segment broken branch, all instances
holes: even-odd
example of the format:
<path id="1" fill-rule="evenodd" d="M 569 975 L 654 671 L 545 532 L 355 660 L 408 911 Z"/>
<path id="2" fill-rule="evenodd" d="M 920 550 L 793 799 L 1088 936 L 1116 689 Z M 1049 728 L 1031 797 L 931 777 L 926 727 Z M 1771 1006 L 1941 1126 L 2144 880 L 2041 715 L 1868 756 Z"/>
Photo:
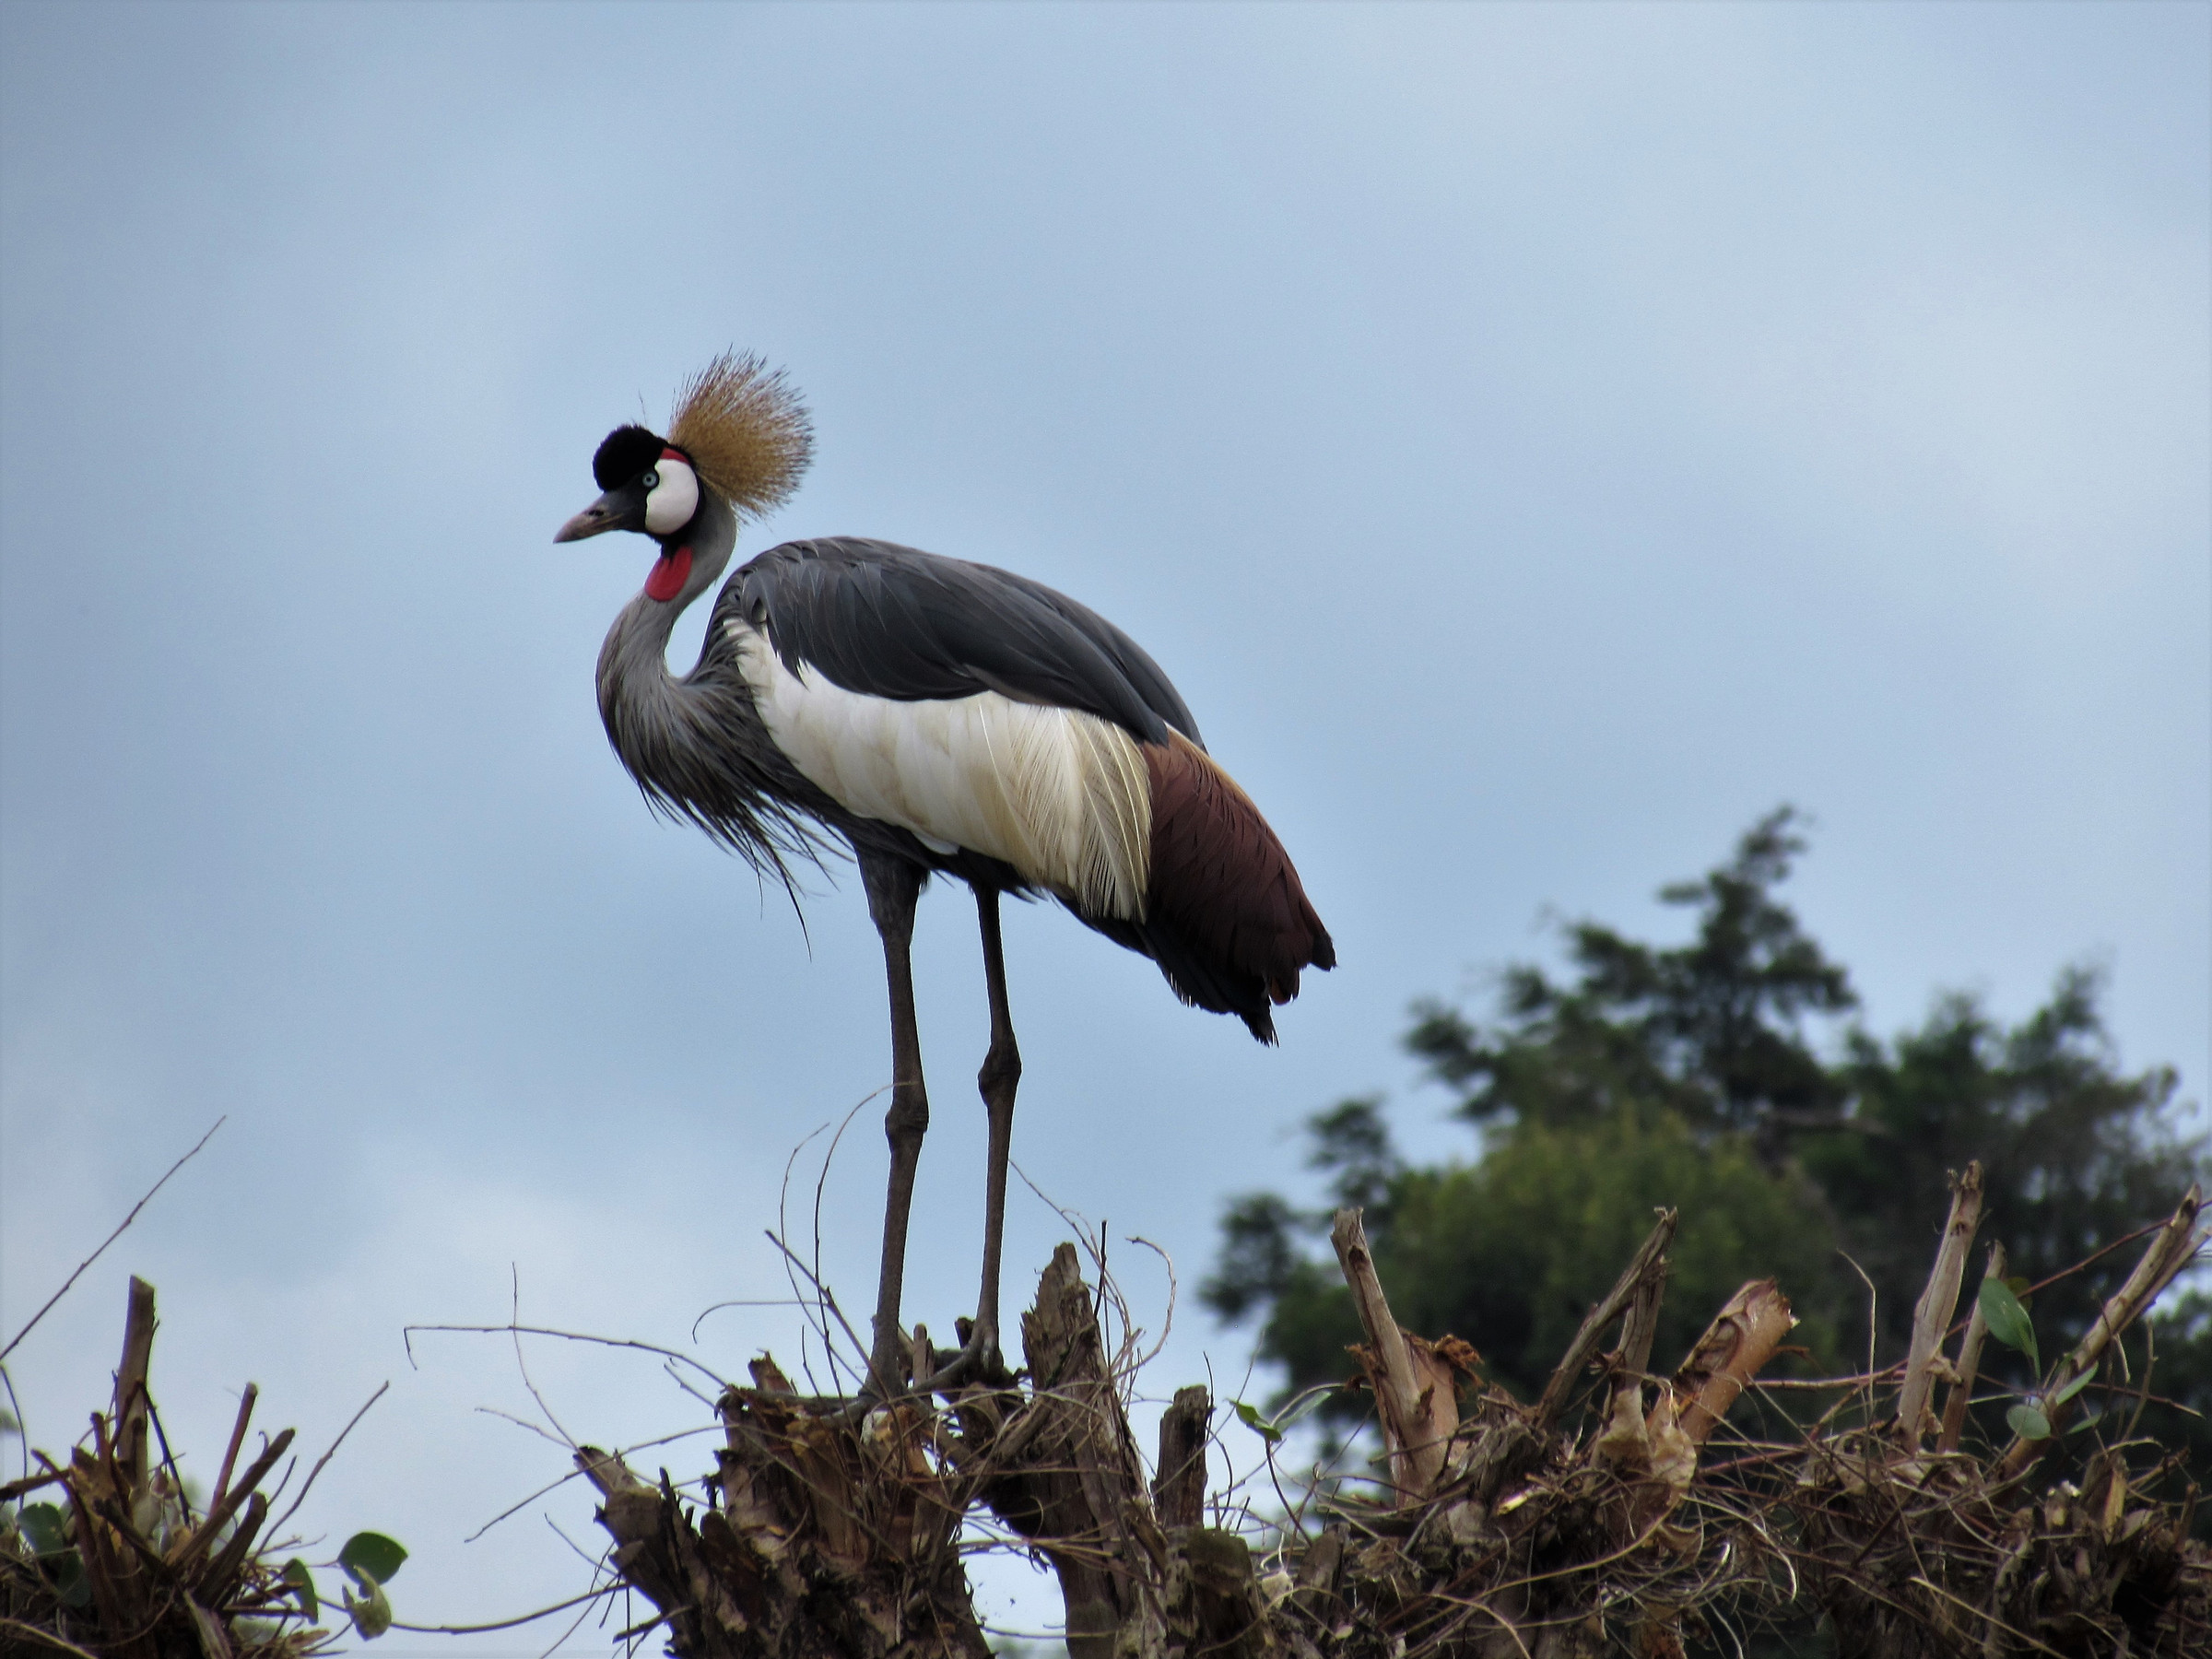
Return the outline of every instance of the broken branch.
<path id="1" fill-rule="evenodd" d="M 1970 1162 L 1964 1174 L 1953 1178 L 1950 1208 L 1931 1274 L 1916 1307 L 1905 1372 L 1899 1397 L 1899 1435 L 1907 1450 L 1917 1450 L 1920 1443 L 1922 1418 L 1932 1390 L 1934 1366 L 1956 1306 L 1967 1253 L 1980 1219 L 1983 1194 L 1983 1171 L 1979 1161 Z"/>

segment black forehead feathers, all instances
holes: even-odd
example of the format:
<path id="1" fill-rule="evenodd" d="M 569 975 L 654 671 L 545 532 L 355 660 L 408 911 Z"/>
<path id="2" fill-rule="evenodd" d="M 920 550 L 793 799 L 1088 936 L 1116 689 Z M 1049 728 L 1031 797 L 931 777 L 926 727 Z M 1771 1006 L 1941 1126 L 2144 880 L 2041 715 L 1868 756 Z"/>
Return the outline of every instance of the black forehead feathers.
<path id="1" fill-rule="evenodd" d="M 607 436 L 594 456 L 593 468 L 595 480 L 603 491 L 612 490 L 637 478 L 656 462 L 666 443 L 663 438 L 641 426 L 632 424 L 618 428 Z"/>

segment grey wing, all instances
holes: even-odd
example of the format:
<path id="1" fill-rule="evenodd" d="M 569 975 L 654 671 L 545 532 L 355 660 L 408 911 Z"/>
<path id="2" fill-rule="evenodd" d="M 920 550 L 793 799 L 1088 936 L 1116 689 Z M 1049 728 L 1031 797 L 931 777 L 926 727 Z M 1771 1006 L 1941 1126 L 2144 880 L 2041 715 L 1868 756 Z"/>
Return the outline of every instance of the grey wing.
<path id="1" fill-rule="evenodd" d="M 803 661 L 850 691 L 905 701 L 955 699 L 991 689 L 1021 700 L 1088 712 L 1115 723 L 1144 742 L 1165 744 L 1169 726 L 1203 747 L 1190 711 L 1157 663 L 1127 635 L 1090 609 L 1046 586 L 1006 571 L 880 541 L 839 537 L 785 544 L 762 553 L 734 574 L 730 586 L 742 615 L 767 632 L 779 655 L 794 669 Z"/>

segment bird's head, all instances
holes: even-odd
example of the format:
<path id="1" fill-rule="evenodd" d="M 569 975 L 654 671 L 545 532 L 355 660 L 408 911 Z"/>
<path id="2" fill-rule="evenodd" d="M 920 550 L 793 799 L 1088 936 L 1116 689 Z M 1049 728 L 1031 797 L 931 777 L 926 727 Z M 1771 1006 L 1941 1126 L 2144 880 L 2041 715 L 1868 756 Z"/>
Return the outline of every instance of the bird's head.
<path id="1" fill-rule="evenodd" d="M 686 452 L 642 426 L 625 425 L 609 433 L 594 456 L 594 474 L 604 493 L 593 503 L 566 522 L 556 535 L 557 543 L 579 540 L 614 530 L 634 530 L 664 540 L 680 535 L 696 519 L 702 497 L 697 466 Z"/>
<path id="2" fill-rule="evenodd" d="M 618 529 L 650 535 L 660 544 L 660 558 L 646 584 L 647 594 L 665 603 L 693 588 L 694 553 L 720 565 L 729 556 L 736 516 L 764 514 L 790 496 L 811 456 L 811 428 L 806 410 L 780 371 L 770 371 L 759 358 L 725 353 L 681 387 L 666 438 L 639 424 L 618 427 L 600 445 L 592 463 L 600 498 L 559 527 L 556 542 L 579 540 Z"/>

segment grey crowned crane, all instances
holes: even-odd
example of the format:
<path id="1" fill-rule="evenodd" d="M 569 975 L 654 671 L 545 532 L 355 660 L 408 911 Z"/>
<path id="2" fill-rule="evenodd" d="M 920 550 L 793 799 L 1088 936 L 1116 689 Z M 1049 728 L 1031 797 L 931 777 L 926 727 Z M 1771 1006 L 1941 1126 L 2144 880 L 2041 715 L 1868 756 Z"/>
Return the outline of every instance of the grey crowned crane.
<path id="1" fill-rule="evenodd" d="M 1185 1004 L 1239 1017 L 1261 1042 L 1276 1041 L 1270 1007 L 1296 995 L 1302 968 L 1332 968 L 1335 949 L 1284 848 L 1247 795 L 1207 754 L 1188 708 L 1154 660 L 1117 628 L 1080 604 L 1022 576 L 881 541 L 843 536 L 784 543 L 743 563 L 720 588 L 696 667 L 677 677 L 664 656 L 676 618 L 724 575 L 742 516 L 760 514 L 789 496 L 811 454 L 808 418 L 784 380 L 754 359 L 725 354 L 681 388 L 666 437 L 633 424 L 616 429 L 593 458 L 601 497 L 559 529 L 558 542 L 629 529 L 653 537 L 659 556 L 606 638 L 596 670 L 600 709 L 613 748 L 654 808 L 694 824 L 794 892 L 789 865 L 850 844 L 886 954 L 891 1021 L 890 1173 L 866 1399 L 894 1393 L 904 1378 L 900 1305 L 909 1206 L 928 1116 L 909 959 L 917 898 L 934 873 L 965 880 L 978 902 L 991 1021 L 991 1045 L 978 1077 L 989 1121 L 985 1233 L 980 1305 L 962 1350 L 918 1388 L 1003 1374 L 997 1346 L 1001 1237 L 1013 1109 L 1021 1067 L 1011 1021 L 1000 935 L 999 895 L 1050 895 L 1099 934 L 1152 959 Z"/>

